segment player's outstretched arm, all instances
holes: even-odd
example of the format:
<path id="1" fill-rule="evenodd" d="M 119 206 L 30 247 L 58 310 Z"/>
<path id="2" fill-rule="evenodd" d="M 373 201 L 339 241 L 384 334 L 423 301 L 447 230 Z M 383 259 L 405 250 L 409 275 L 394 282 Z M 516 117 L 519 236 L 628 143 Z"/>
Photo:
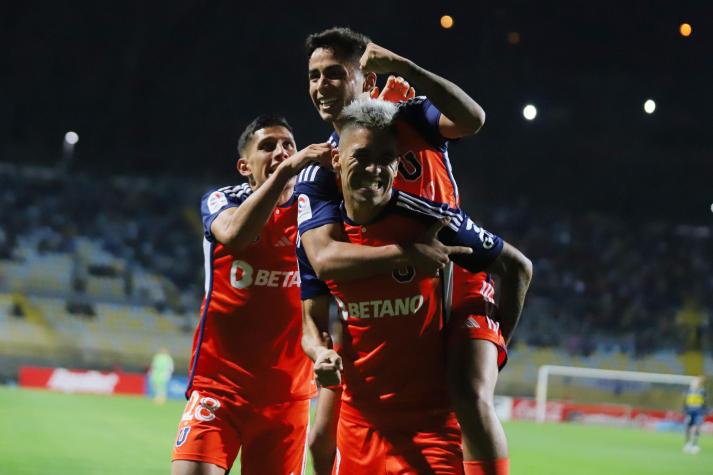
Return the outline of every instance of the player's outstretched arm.
<path id="1" fill-rule="evenodd" d="M 413 265 L 429 274 L 434 274 L 448 263 L 449 255 L 457 253 L 468 254 L 472 253 L 472 249 L 461 246 L 445 246 L 437 238 L 438 231 L 443 227 L 444 223 L 437 223 L 413 243 L 403 245 L 365 246 L 343 242 L 341 227 L 335 224 L 328 224 L 305 232 L 302 236 L 302 244 L 316 274 L 321 280 L 347 281 L 360 279 L 391 272 L 396 268 L 406 265 Z"/>
<path id="2" fill-rule="evenodd" d="M 428 97 L 435 106 L 442 113 L 439 123 L 440 132 L 445 138 L 452 139 L 473 135 L 481 128 L 485 121 L 485 112 L 479 104 L 459 87 L 453 83 L 419 66 L 410 60 L 388 50 L 374 43 L 370 43 L 361 57 L 360 64 L 363 71 L 379 74 L 384 73 L 394 73 L 404 77 L 410 84 L 418 89 L 420 93 Z"/>
<path id="3" fill-rule="evenodd" d="M 532 278 L 533 270 L 532 262 L 521 252 L 513 246 L 505 242 L 502 251 L 488 270 L 500 277 L 500 297 L 496 318 L 500 323 L 503 336 L 508 344 L 520 319 L 526 294 Z"/>
<path id="4" fill-rule="evenodd" d="M 310 145 L 296 153 L 279 164 L 274 173 L 238 207 L 230 208 L 222 212 L 212 223 L 210 229 L 217 241 L 234 251 L 238 251 L 244 249 L 258 236 L 276 205 L 288 181 L 310 162 L 328 163 L 331 158 L 331 147 L 328 143 Z"/>

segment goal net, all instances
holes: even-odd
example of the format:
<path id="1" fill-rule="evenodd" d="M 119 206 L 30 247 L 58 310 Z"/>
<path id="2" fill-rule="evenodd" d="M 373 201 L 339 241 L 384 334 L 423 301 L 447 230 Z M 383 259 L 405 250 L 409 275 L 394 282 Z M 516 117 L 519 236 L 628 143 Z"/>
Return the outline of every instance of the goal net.
<path id="1" fill-rule="evenodd" d="M 553 419 L 567 421 L 583 421 L 622 425 L 644 425 L 645 421 L 676 419 L 681 412 L 685 391 L 695 377 L 682 375 L 548 365 L 539 367 L 536 388 L 536 418 L 538 422 Z"/>

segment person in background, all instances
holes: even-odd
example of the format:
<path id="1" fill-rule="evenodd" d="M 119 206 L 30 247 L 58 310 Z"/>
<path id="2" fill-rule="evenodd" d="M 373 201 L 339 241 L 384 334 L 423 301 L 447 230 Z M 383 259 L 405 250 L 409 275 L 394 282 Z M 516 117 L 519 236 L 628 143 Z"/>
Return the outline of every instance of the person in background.
<path id="1" fill-rule="evenodd" d="M 154 401 L 160 405 L 165 403 L 167 396 L 167 387 L 174 370 L 174 362 L 166 347 L 162 347 L 153 357 L 149 373 L 149 379 L 154 395 Z"/>
<path id="2" fill-rule="evenodd" d="M 702 425 L 706 414 L 705 391 L 702 377 L 698 377 L 692 381 L 685 398 L 684 409 L 686 420 L 685 438 L 686 442 L 683 449 L 684 452 L 694 454 L 698 453 L 700 449 L 698 442 L 701 426 Z"/>

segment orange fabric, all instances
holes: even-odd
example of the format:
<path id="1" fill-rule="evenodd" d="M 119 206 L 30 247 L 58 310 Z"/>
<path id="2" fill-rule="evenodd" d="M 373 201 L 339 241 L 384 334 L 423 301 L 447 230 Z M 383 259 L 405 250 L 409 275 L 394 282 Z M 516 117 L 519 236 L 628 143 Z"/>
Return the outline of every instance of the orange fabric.
<path id="1" fill-rule="evenodd" d="M 259 406 L 236 403 L 236 398 L 230 394 L 196 390 L 191 395 L 180 423 L 172 459 L 196 461 L 214 464 L 229 470 L 242 446 L 241 469 L 243 474 L 270 474 L 303 473 L 309 415 L 309 400 Z"/>
<path id="2" fill-rule="evenodd" d="M 454 341 L 465 339 L 484 340 L 489 341 L 496 345 L 498 352 L 498 368 L 502 369 L 505 365 L 507 361 L 507 348 L 498 323 L 487 316 L 454 311 L 448 323 L 447 330 L 447 339 L 449 346 L 454 344 Z"/>
<path id="3" fill-rule="evenodd" d="M 194 335 L 188 396 L 193 386 L 234 393 L 245 402 L 261 405 L 311 398 L 316 394 L 311 361 L 301 349 L 301 307 L 299 277 L 295 253 L 295 244 L 297 237 L 297 200 L 288 206 L 276 208 L 261 231 L 259 237 L 242 251 L 234 252 L 217 242 L 204 249 L 209 283 L 208 290 L 201 308 L 201 318 Z"/>
<path id="4" fill-rule="evenodd" d="M 509 458 L 500 458 L 500 459 L 481 461 L 469 461 L 463 462 L 464 470 L 465 475 L 509 475 Z"/>
<path id="5" fill-rule="evenodd" d="M 371 425 L 363 425 L 356 409 L 344 404 L 337 431 L 337 454 L 333 471 L 333 475 L 388 475 L 422 473 L 445 475 L 463 475 L 462 454 L 460 440 L 460 429 L 453 413 L 441 413 L 439 417 L 431 416 L 424 417 L 419 411 L 411 411 L 409 415 L 402 413 L 397 423 L 384 418 Z"/>

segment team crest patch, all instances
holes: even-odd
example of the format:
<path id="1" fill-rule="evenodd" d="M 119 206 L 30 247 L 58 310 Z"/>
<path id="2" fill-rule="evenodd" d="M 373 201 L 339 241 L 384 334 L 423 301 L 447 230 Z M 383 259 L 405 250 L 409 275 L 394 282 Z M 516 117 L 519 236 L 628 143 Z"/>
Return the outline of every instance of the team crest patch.
<path id="1" fill-rule="evenodd" d="M 176 442 L 176 447 L 179 447 L 183 445 L 186 441 L 191 428 L 190 426 L 187 426 L 180 429 L 179 430 Z"/>
<path id="2" fill-rule="evenodd" d="M 224 206 L 228 204 L 227 198 L 224 193 L 218 191 L 214 191 L 209 197 L 207 201 L 207 205 L 210 213 L 212 214 L 218 211 Z"/>
<path id="3" fill-rule="evenodd" d="M 308 220 L 312 218 L 312 213 L 310 201 L 307 195 L 301 193 L 298 197 L 298 215 L 297 220 L 299 225 Z"/>

